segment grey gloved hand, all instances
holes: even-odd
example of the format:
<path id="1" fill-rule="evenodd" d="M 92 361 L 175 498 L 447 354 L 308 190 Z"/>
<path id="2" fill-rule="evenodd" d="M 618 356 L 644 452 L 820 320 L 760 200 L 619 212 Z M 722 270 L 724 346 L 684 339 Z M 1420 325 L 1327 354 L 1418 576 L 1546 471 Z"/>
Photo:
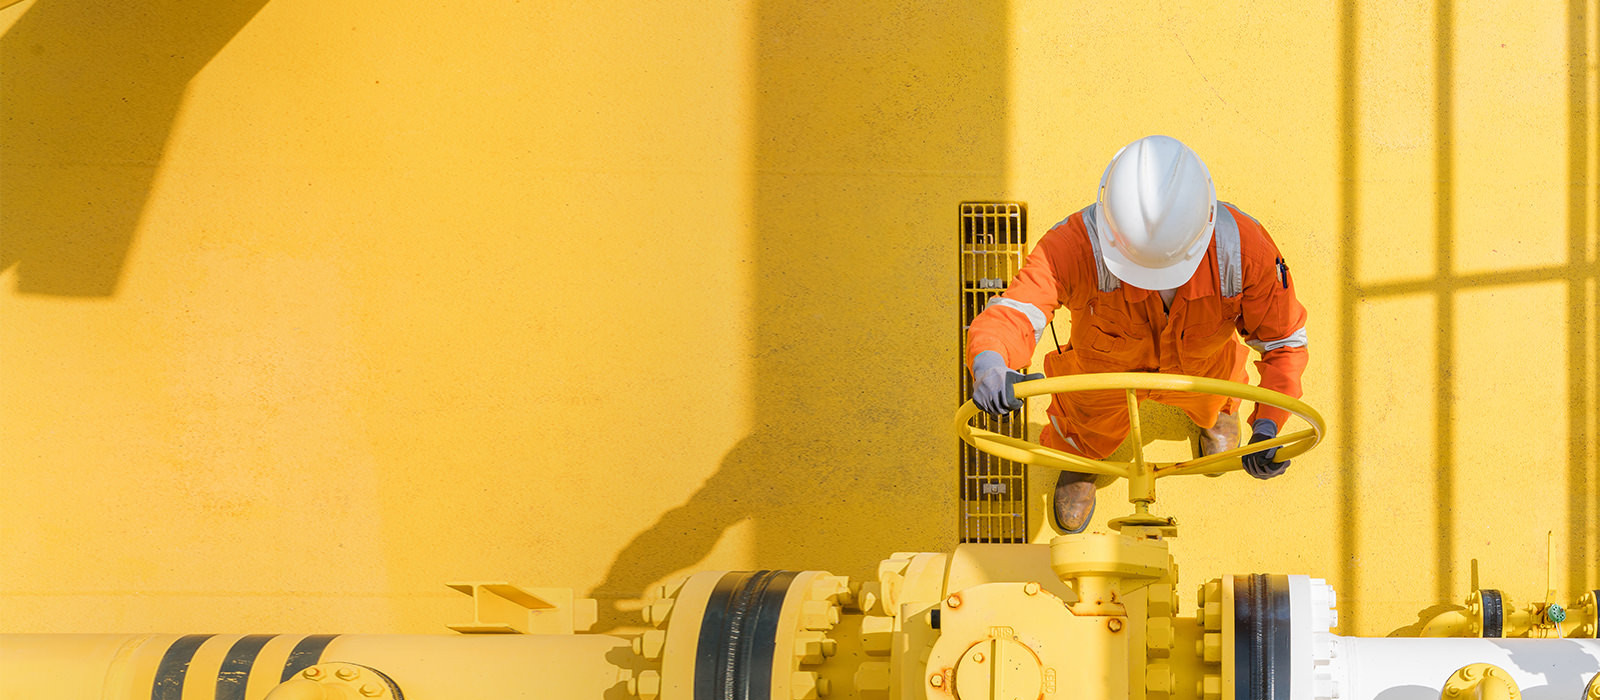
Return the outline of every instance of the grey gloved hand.
<path id="1" fill-rule="evenodd" d="M 1025 375 L 1007 367 L 999 353 L 994 351 L 982 351 L 974 358 L 973 369 L 974 382 L 972 394 L 973 401 L 983 410 L 995 416 L 1002 416 L 1023 407 L 1023 402 L 1015 397 L 1012 385 L 1020 381 L 1043 378 L 1042 374 Z"/>
<path id="2" fill-rule="evenodd" d="M 1274 461 L 1278 448 L 1274 448 L 1246 455 L 1242 458 L 1244 470 L 1252 476 L 1259 479 L 1268 479 L 1284 473 L 1290 464 L 1290 460 Z M 1268 440 L 1277 436 L 1277 427 L 1272 421 L 1265 419 L 1258 419 L 1252 423 L 1253 434 L 1248 443 L 1252 444 Z"/>

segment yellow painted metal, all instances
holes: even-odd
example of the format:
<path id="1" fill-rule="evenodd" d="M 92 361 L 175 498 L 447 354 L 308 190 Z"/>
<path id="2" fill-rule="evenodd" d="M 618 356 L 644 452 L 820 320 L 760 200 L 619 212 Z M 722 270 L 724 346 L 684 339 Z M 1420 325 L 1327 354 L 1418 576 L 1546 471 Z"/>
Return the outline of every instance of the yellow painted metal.
<path id="1" fill-rule="evenodd" d="M 1342 631 L 1381 635 L 1463 591 L 1466 556 L 1486 556 L 1496 585 L 1533 601 L 1545 585 L 1538 538 L 1558 528 L 1557 583 L 1565 596 L 1600 586 L 1596 414 L 1597 67 L 1593 3 L 1202 2 L 1065 4 L 1048 0 L 905 3 L 639 2 L 418 4 L 399 14 L 369 0 L 126 3 L 109 16 L 101 4 L 33 0 L 4 7 L 3 251 L 0 275 L 0 607 L 6 632 L 341 629 L 429 633 L 458 618 L 459 596 L 437 585 L 459 575 L 553 582 L 602 599 L 607 624 L 633 625 L 640 592 L 689 571 L 825 563 L 866 578 L 885 551 L 937 549 L 956 539 L 946 423 L 954 379 L 949 216 L 956 202 L 978 198 L 1028 201 L 1037 232 L 1090 201 L 1114 148 L 1149 132 L 1177 135 L 1204 156 L 1219 190 L 1272 230 L 1311 314 L 1306 398 L 1329 418 L 1329 441 L 1274 481 L 1162 481 L 1164 511 L 1186 522 L 1187 561 L 1202 571 L 1326 571 L 1349 603 Z M 1230 520 L 1270 501 L 1282 537 L 1240 541 Z M 96 278 L 122 259 L 114 296 L 41 294 L 48 283 Z M 877 498 L 751 499 L 759 493 L 894 493 L 894 508 Z M 642 377 L 623 391 L 589 391 L 596 375 Z M 1509 463 L 1528 488 L 1503 489 Z M 63 91 L 63 75 L 100 76 Z"/>
<path id="2" fill-rule="evenodd" d="M 1033 700 L 1044 695 L 1045 668 L 1034 650 L 1011 637 L 999 638 L 991 637 L 972 645 L 957 663 L 952 674 L 957 698 L 992 698 L 996 700 Z"/>
<path id="3" fill-rule="evenodd" d="M 1218 474 L 1242 468 L 1241 456 L 1264 449 L 1279 447 L 1277 458 L 1284 461 L 1304 453 L 1320 442 L 1326 429 L 1320 413 L 1302 401 L 1267 389 L 1231 381 L 1180 375 L 1145 373 L 1099 373 L 1048 378 L 1019 383 L 1013 388 L 1019 398 L 1093 390 L 1125 390 L 1133 436 L 1140 430 L 1136 391 L 1165 390 L 1215 394 L 1278 406 L 1305 420 L 1310 427 L 1257 443 L 1184 461 L 1152 463 L 1145 460 L 1141 441 L 1135 440 L 1133 462 L 1115 462 L 1085 458 L 971 426 L 970 421 L 980 410 L 969 400 L 956 411 L 955 428 L 960 439 L 996 456 L 1031 465 L 1128 478 L 1130 482 L 1129 501 L 1146 506 L 1155 500 L 1155 478 L 1192 474 Z"/>
<path id="4" fill-rule="evenodd" d="M 449 588 L 470 596 L 473 601 L 473 621 L 466 623 L 448 625 L 449 629 L 463 633 L 495 634 L 502 633 L 525 634 L 567 634 L 590 629 L 597 619 L 596 600 L 576 597 L 571 589 L 555 588 L 526 589 L 501 581 L 447 583 Z"/>
<path id="5" fill-rule="evenodd" d="M 1416 628 L 1416 637 L 1477 637 L 1480 624 L 1478 618 L 1467 609 L 1447 609 L 1425 616 Z"/>
<path id="6" fill-rule="evenodd" d="M 1053 595 L 1069 603 L 1078 602 L 1078 596 L 1051 567 L 1051 544 L 1001 545 L 962 544 L 949 554 L 943 587 L 953 591 L 961 590 L 983 583 L 997 581 L 1013 581 L 1034 582 Z"/>
<path id="7" fill-rule="evenodd" d="M 1147 463 L 1142 447 L 1144 444 L 1138 407 L 1139 401 L 1134 390 L 1128 389 L 1125 393 L 1130 423 L 1129 439 L 1132 445 L 1139 446 L 1134 452 L 1134 460 L 1129 467 L 1128 479 L 1129 498 L 1133 503 L 1147 505 L 1155 501 L 1154 478 L 1153 467 Z"/>
<path id="8" fill-rule="evenodd" d="M 1217 610 L 1220 623 L 1217 627 L 1219 631 L 1217 639 L 1220 652 L 1217 669 L 1218 697 L 1230 700 L 1239 696 L 1238 689 L 1240 684 L 1249 681 L 1238 678 L 1237 669 L 1236 646 L 1233 642 L 1237 638 L 1235 603 L 1237 599 L 1235 588 L 1236 581 L 1234 576 L 1221 576 L 1216 598 L 1220 604 Z M 1210 602 L 1212 597 L 1208 596 L 1206 614 L 1208 618 L 1211 614 Z M 1206 695 L 1212 695 L 1208 688 Z"/>
<path id="9" fill-rule="evenodd" d="M 1070 606 L 1075 615 L 1128 615 L 1121 599 L 1124 595 L 1166 576 L 1172 566 L 1165 539 L 1137 537 L 1126 534 L 1087 533 L 1057 537 L 1049 546 L 1051 569 L 1074 589 L 1079 599 Z"/>
<path id="10" fill-rule="evenodd" d="M 1391 636 L 1454 637 L 1470 637 L 1491 636 L 1521 638 L 1594 638 L 1596 634 L 1595 591 L 1584 592 L 1564 606 L 1555 598 L 1518 607 L 1504 591 L 1494 590 L 1500 601 L 1500 626 L 1498 635 L 1485 629 L 1485 619 L 1490 613 L 1485 604 L 1485 590 L 1475 588 L 1461 605 L 1441 605 L 1422 613 L 1415 624 L 1395 630 Z M 1554 618 L 1558 607 L 1561 619 Z M 1554 592 L 1546 590 L 1546 595 L 1551 596 Z"/>
<path id="11" fill-rule="evenodd" d="M 301 671 L 272 689 L 262 700 L 394 700 L 403 696 L 404 690 L 393 684 L 392 680 L 376 669 L 355 664 L 334 662 L 316 664 Z"/>
<path id="12" fill-rule="evenodd" d="M 666 649 L 694 648 L 698 645 L 699 627 L 695 622 L 704 616 L 709 596 L 723 572 L 698 572 L 677 585 L 664 586 L 646 609 L 649 613 L 646 622 L 656 628 L 644 634 L 654 637 L 641 645 L 640 650 L 651 664 L 651 668 L 641 671 L 634 684 L 646 696 L 652 689 L 670 700 L 693 697 L 694 660 L 682 654 L 666 655 Z M 674 618 L 684 620 L 687 624 L 669 625 Z M 654 644 L 660 642 L 659 650 Z"/>
<path id="13" fill-rule="evenodd" d="M 127 698 L 148 697 L 156 674 L 156 668 L 165 649 L 178 639 L 178 635 L 0 635 L 0 695 L 9 698 Z"/>
<path id="14" fill-rule="evenodd" d="M 901 697 L 944 697 L 967 698 L 1033 698 L 1071 688 L 1076 696 L 1096 700 L 1127 697 L 1127 655 L 1119 652 L 1118 642 L 1125 641 L 1127 636 L 1109 630 L 1105 618 L 1073 616 L 1060 599 L 1039 587 L 1017 582 L 995 582 L 966 588 L 958 593 L 958 606 L 948 599 L 942 608 L 940 636 L 929 653 L 922 684 L 901 691 Z"/>
<path id="15" fill-rule="evenodd" d="M 1575 636 L 1600 637 L 1600 590 L 1591 590 L 1584 593 L 1569 611 L 1572 615 L 1571 619 L 1577 626 Z"/>
<path id="16" fill-rule="evenodd" d="M 778 700 L 1026 700 L 1070 694 L 1082 700 L 1229 700 L 1248 679 L 1237 677 L 1233 575 L 1202 585 L 1197 607 L 1185 610 L 1177 593 L 1179 575 L 1160 524 L 1130 521 L 1121 532 L 1061 536 L 1048 545 L 963 544 L 950 553 L 897 553 L 879 563 L 875 580 L 859 581 L 822 571 L 776 572 L 703 571 L 657 589 L 645 609 L 652 629 L 633 637 L 587 634 L 343 635 L 257 638 L 234 636 L 0 636 L 0 698 L 189 697 L 230 682 L 245 700 L 380 700 L 401 697 L 537 697 L 687 700 L 732 688 L 763 688 L 760 697 Z M 1516 686 L 1489 666 L 1464 667 L 1445 685 L 1442 700 L 1521 700 Z M 487 582 L 460 586 L 525 611 L 545 601 L 522 590 Z M 503 617 L 491 608 L 478 622 Z"/>
<path id="17" fill-rule="evenodd" d="M 1515 681 L 1507 671 L 1490 663 L 1474 663 L 1462 667 L 1452 674 L 1445 683 L 1441 692 L 1440 700 L 1520 700 L 1521 692 Z"/>
<path id="18" fill-rule="evenodd" d="M 960 377 L 958 402 L 971 395 L 973 377 L 966 367 L 967 328 L 995 297 L 1003 293 L 1027 256 L 1027 207 L 1019 202 L 961 202 L 959 209 L 960 295 L 959 350 L 954 364 Z M 959 538 L 961 542 L 1024 543 L 1029 537 L 1027 466 L 996 458 L 967 445 L 961 445 L 959 462 L 960 496 Z M 980 419 L 985 428 L 1013 437 L 1027 437 L 1031 407 L 1024 406 L 1010 415 Z"/>
<path id="19" fill-rule="evenodd" d="M 93 697 L 111 700 L 178 697 L 209 697 L 224 683 L 247 700 L 262 700 L 287 681 L 291 684 L 272 700 L 324 696 L 358 698 L 384 697 L 365 694 L 387 689 L 386 677 L 408 697 L 519 697 L 602 698 L 645 666 L 630 653 L 628 639 L 606 635 L 340 635 L 328 639 L 309 659 L 303 653 L 308 635 L 272 635 L 253 657 L 243 653 L 245 635 L 0 635 L 0 698 L 52 700 Z"/>

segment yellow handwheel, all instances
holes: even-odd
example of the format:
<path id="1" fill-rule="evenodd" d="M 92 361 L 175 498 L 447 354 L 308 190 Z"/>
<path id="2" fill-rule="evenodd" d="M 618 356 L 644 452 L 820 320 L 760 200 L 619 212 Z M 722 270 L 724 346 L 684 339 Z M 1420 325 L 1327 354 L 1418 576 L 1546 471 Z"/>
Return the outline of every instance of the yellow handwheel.
<path id="1" fill-rule="evenodd" d="M 955 423 L 958 437 L 983 452 L 1015 462 L 1070 471 L 1118 476 L 1129 480 L 1129 501 L 1145 505 L 1155 501 L 1154 482 L 1156 478 L 1189 474 L 1216 474 L 1243 468 L 1242 456 L 1278 446 L 1277 460 L 1281 461 L 1303 454 L 1321 441 L 1326 427 L 1320 414 L 1304 402 L 1275 391 L 1227 380 L 1179 375 L 1147 373 L 1101 373 L 1064 376 L 1021 382 L 1014 385 L 1016 398 L 1096 390 L 1123 390 L 1127 398 L 1135 461 L 1123 462 L 1090 459 L 972 426 L 969 421 L 981 410 L 969 399 L 957 410 Z M 1311 427 L 1260 442 L 1181 462 L 1150 462 L 1144 458 L 1137 394 L 1139 390 L 1165 390 L 1220 395 L 1279 407 L 1305 420 Z"/>

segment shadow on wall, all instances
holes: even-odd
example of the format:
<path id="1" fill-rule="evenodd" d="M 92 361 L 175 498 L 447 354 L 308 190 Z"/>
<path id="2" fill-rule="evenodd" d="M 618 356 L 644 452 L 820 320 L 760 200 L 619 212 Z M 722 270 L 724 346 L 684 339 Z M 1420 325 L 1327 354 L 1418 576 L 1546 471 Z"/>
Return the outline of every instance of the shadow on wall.
<path id="1" fill-rule="evenodd" d="M 189 82 L 265 4 L 268 0 L 161 0 L 133 3 L 104 3 L 87 0 L 37 0 L 0 39 L 0 169 L 0 273 L 16 267 L 19 293 L 103 298 L 115 294 L 152 181 Z"/>
<path id="2" fill-rule="evenodd" d="M 1362 200 L 1360 122 L 1360 0 L 1343 0 L 1340 5 L 1339 125 L 1340 189 L 1337 193 L 1345 230 L 1339 261 L 1341 288 L 1338 321 L 1343 338 L 1338 358 L 1339 390 L 1337 421 L 1341 501 L 1339 555 L 1342 564 L 1338 590 L 1362 591 L 1357 562 L 1362 551 L 1358 438 L 1361 402 L 1380 399 L 1358 395 L 1362 371 L 1355 352 L 1362 342 L 1358 311 L 1362 302 L 1413 296 L 1432 297 L 1437 342 L 1431 364 L 1437 389 L 1434 433 L 1435 521 L 1429 532 L 1436 540 L 1433 570 L 1437 600 L 1442 603 L 1463 597 L 1469 592 L 1455 588 L 1456 478 L 1455 426 L 1458 407 L 1456 394 L 1458 297 L 1462 292 L 1515 285 L 1562 282 L 1566 289 L 1566 403 L 1568 407 L 1565 484 L 1568 531 L 1567 591 L 1582 591 L 1600 579 L 1600 559 L 1592 556 L 1597 544 L 1589 539 L 1588 525 L 1600 511 L 1586 496 L 1600 478 L 1600 451 L 1595 448 L 1596 405 L 1600 405 L 1600 382 L 1587 365 L 1595 342 L 1586 330 L 1598 305 L 1589 287 L 1600 279 L 1600 261 L 1590 256 L 1586 242 L 1592 230 L 1586 203 L 1600 199 L 1600 182 L 1591 181 L 1588 130 L 1596 109 L 1589 99 L 1587 59 L 1592 53 L 1587 31 L 1594 21 L 1586 0 L 1568 0 L 1567 229 L 1566 264 L 1468 274 L 1457 274 L 1453 257 L 1456 240 L 1456 84 L 1465 78 L 1455 69 L 1457 0 L 1434 0 L 1434 173 L 1439 191 L 1433 203 L 1435 222 L 1434 271 L 1422 279 L 1361 284 L 1358 256 Z M 1355 609 L 1341 612 L 1343 629 L 1359 628 Z"/>
<path id="3" fill-rule="evenodd" d="M 815 492 L 807 490 L 805 483 L 828 480 L 812 471 L 779 466 L 794 463 L 795 456 L 806 454 L 806 445 L 784 444 L 780 438 L 751 435 L 740 441 L 726 456 L 718 469 L 689 500 L 665 513 L 649 528 L 638 534 L 617 556 L 605 580 L 594 591 L 602 606 L 597 632 L 630 623 L 633 614 L 615 607 L 616 600 L 642 594 L 651 597 L 645 586 L 671 573 L 689 568 L 706 557 L 728 528 L 746 519 L 753 519 L 758 527 L 771 527 L 770 523 L 800 523 L 818 512 Z M 791 553 L 773 551 L 770 546 L 761 558 L 782 563 Z M 796 568 L 794 564 L 774 563 L 775 567 Z M 795 537 L 806 537 L 806 532 L 796 532 Z"/>
<path id="4" fill-rule="evenodd" d="M 955 442 L 946 425 L 955 408 L 957 203 L 1003 195 L 1006 169 L 1009 8 L 1005 0 L 969 2 L 822 4 L 791 0 L 765 0 L 756 6 L 753 36 L 751 213 L 752 427 L 698 492 L 633 539 L 592 594 L 603 601 L 638 595 L 646 584 L 702 560 L 729 525 L 752 518 L 755 568 L 824 569 L 849 577 L 872 574 L 878 561 L 896 551 L 939 551 L 954 546 L 957 484 Z M 606 613 L 601 628 L 625 622 Z"/>

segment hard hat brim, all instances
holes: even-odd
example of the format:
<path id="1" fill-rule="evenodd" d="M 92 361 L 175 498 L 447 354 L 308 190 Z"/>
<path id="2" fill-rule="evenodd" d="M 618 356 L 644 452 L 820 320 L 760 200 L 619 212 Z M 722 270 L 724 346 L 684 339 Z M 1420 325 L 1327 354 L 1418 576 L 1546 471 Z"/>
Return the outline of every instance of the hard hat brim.
<path id="1" fill-rule="evenodd" d="M 1148 268 L 1133 262 L 1119 251 L 1110 237 L 1102 233 L 1100 251 L 1107 268 L 1118 279 L 1135 287 L 1150 290 L 1174 289 L 1183 285 L 1192 277 L 1205 257 L 1205 251 L 1209 247 L 1214 231 L 1214 218 L 1207 222 L 1205 231 L 1190 249 L 1186 258 L 1172 265 L 1161 268 Z M 1110 226 L 1104 215 L 1104 207 L 1096 207 L 1096 228 L 1101 232 L 1110 232 Z"/>

